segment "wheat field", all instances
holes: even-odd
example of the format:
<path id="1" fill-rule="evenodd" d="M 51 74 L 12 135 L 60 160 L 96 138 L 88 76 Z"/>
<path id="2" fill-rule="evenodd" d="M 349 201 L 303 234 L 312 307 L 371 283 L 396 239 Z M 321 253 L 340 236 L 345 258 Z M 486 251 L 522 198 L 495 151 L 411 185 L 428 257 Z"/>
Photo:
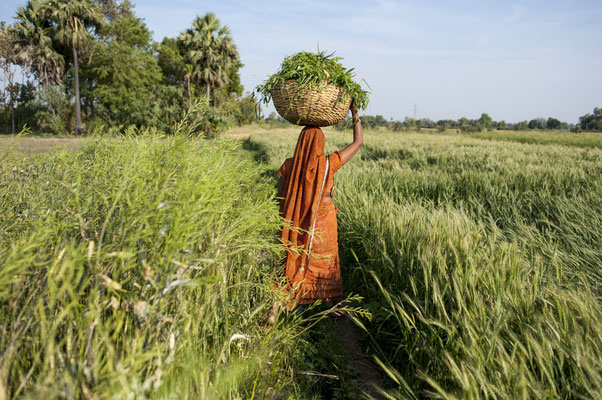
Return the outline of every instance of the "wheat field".
<path id="1" fill-rule="evenodd" d="M 334 199 L 339 211 L 339 242 L 345 291 L 362 295 L 374 317 L 371 322 L 364 321 L 371 351 L 391 380 L 393 398 L 582 398 L 599 398 L 602 394 L 602 272 L 602 153 L 600 136 L 558 135 L 552 131 L 535 135 L 489 132 L 478 137 L 472 135 L 417 133 L 366 132 L 363 150 L 337 173 Z M 293 151 L 298 129 L 252 133 L 244 146 L 275 170 Z M 351 139 L 351 134 L 326 130 L 328 152 L 343 148 Z"/>

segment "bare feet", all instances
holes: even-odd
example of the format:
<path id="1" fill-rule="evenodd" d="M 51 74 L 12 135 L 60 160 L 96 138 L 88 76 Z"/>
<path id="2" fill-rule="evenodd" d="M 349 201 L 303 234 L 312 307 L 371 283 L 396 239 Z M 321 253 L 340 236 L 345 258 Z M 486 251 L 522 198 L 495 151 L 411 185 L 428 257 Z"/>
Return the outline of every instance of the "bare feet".
<path id="1" fill-rule="evenodd" d="M 268 322 L 270 325 L 274 325 L 276 321 L 278 314 L 280 306 L 278 301 L 276 301 L 273 306 L 269 316 L 268 318 Z"/>

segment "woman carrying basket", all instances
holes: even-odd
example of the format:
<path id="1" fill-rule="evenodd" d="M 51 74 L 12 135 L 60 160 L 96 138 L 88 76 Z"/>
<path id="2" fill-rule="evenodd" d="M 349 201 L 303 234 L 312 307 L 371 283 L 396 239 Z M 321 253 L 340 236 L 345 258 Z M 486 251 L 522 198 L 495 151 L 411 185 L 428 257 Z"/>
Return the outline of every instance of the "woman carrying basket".
<path id="1" fill-rule="evenodd" d="M 280 232 L 281 239 L 287 248 L 285 265 L 286 285 L 284 290 L 292 301 L 287 308 L 293 308 L 299 305 L 312 303 L 319 299 L 325 302 L 338 302 L 342 300 L 342 284 L 338 251 L 336 210 L 332 198 L 334 191 L 334 174 L 339 169 L 357 153 L 363 143 L 362 127 L 354 103 L 350 107 L 352 114 L 354 141 L 344 149 L 324 156 L 325 136 L 319 127 L 307 126 L 302 130 L 297 142 L 293 157 L 285 160 L 278 172 L 280 178 L 278 190 L 280 200 L 280 213 L 287 223 Z M 274 324 L 278 309 L 276 303 L 268 320 Z"/>

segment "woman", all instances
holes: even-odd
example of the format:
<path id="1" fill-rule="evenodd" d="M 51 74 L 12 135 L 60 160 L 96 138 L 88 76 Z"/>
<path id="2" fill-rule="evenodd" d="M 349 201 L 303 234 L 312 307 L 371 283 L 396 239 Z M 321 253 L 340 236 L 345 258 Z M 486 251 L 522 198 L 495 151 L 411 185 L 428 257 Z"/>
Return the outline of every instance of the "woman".
<path id="1" fill-rule="evenodd" d="M 325 139 L 321 128 L 308 126 L 303 129 L 299 137 L 293 157 L 285 160 L 278 172 L 280 177 L 278 195 L 281 199 L 280 206 L 280 214 L 287 222 L 281 232 L 281 238 L 288 250 L 285 265 L 287 286 L 284 290 L 290 297 L 292 301 L 289 307 L 293 308 L 298 305 L 312 303 L 319 299 L 325 302 L 339 302 L 342 298 L 342 285 L 338 252 L 336 210 L 332 198 L 334 191 L 334 173 L 352 158 L 363 144 L 363 132 L 355 105 L 351 104 L 354 138 L 353 142 L 342 150 L 328 155 L 323 155 Z M 279 304 L 275 304 L 269 320 L 274 323 Z"/>

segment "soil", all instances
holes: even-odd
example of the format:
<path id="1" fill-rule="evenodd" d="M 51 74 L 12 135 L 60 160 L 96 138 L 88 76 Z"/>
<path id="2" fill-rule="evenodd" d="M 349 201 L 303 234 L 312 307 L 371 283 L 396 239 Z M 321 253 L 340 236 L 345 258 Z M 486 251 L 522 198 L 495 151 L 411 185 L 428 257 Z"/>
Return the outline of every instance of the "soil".
<path id="1" fill-rule="evenodd" d="M 74 151 L 79 145 L 82 139 L 78 138 L 60 138 L 26 137 L 0 136 L 0 153 L 9 152 L 14 152 L 26 156 L 30 156 L 51 151 L 61 150 Z"/>
<path id="2" fill-rule="evenodd" d="M 364 352 L 361 337 L 354 323 L 349 318 L 341 317 L 335 320 L 342 347 L 347 351 L 350 361 L 349 367 L 355 371 L 357 375 L 352 381 L 357 388 L 376 399 L 387 399 L 376 389 L 384 387 L 384 380 L 379 371 L 378 367 L 368 355 Z"/>

